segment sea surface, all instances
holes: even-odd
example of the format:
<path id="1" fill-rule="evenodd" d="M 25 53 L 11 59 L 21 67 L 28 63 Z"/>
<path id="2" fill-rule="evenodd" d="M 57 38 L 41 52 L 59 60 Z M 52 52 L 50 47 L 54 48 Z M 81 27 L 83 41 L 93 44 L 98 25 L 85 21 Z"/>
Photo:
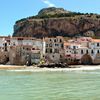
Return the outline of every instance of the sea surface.
<path id="1" fill-rule="evenodd" d="M 1 70 L 0 73 L 0 100 L 100 100 L 100 69 L 96 69 L 92 70 L 81 70 L 63 71 L 32 71 L 26 70 L 28 71 L 20 70 Z"/>

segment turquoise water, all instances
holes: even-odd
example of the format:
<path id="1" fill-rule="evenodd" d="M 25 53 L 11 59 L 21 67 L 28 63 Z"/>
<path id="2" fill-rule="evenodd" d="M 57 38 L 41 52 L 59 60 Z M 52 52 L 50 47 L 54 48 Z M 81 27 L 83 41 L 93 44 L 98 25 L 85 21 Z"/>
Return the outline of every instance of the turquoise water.
<path id="1" fill-rule="evenodd" d="M 100 100 L 100 70 L 95 70 L 97 71 L 79 71 L 61 72 L 30 72 L 6 71 L 0 71 L 0 100 Z"/>

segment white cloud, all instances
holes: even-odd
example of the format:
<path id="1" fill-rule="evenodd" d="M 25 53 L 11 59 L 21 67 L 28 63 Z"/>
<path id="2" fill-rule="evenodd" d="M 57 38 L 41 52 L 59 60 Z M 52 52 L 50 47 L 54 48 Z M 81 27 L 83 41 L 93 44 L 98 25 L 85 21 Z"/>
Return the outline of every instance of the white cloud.
<path id="1" fill-rule="evenodd" d="M 52 3 L 48 0 L 43 0 L 41 1 L 49 6 L 47 7 L 55 7 L 55 4 Z"/>

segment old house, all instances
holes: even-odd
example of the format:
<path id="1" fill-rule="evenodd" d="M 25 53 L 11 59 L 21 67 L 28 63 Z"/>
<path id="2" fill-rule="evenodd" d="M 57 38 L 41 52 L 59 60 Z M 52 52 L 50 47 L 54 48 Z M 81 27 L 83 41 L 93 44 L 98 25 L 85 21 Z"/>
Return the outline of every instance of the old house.
<path id="1" fill-rule="evenodd" d="M 64 43 L 65 57 L 67 59 L 68 63 L 72 63 L 74 59 L 75 63 L 77 60 L 79 64 L 99 64 L 100 62 L 99 63 L 100 58 L 99 60 L 100 48 L 100 40 L 98 39 L 93 39 L 89 37 L 79 37 L 81 38 L 77 38 L 70 40 L 68 40 L 68 41 Z"/>
<path id="2" fill-rule="evenodd" d="M 0 38 L 0 64 L 6 64 L 9 60 L 9 55 L 10 41 L 10 37 L 2 36 Z"/>
<path id="3" fill-rule="evenodd" d="M 15 37 L 11 39 L 11 46 L 9 55 L 11 64 L 19 64 L 26 65 L 28 62 L 31 66 L 31 64 L 35 64 L 39 63 L 43 54 L 42 40 L 40 39 L 31 38 L 27 37 L 29 38 L 23 37 Z"/>
<path id="4" fill-rule="evenodd" d="M 44 39 L 45 43 L 44 47 L 45 45 L 44 49 L 45 47 L 45 51 L 44 54 L 46 61 L 47 62 L 53 63 L 56 62 L 54 63 L 62 62 L 64 55 L 64 46 L 63 45 L 64 41 L 63 37 L 59 36 L 58 37 L 46 38 Z"/>
<path id="5" fill-rule="evenodd" d="M 79 55 L 78 51 L 81 45 L 78 43 L 73 42 L 69 42 L 69 43 L 65 41 L 64 44 L 65 57 L 64 55 L 65 58 L 67 63 L 70 64 L 78 64 L 81 57 L 81 55 Z"/>

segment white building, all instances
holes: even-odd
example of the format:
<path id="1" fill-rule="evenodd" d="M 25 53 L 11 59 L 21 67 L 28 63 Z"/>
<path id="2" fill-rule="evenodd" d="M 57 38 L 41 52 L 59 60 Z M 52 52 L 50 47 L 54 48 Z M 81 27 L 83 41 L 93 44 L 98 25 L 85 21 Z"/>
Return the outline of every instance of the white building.
<path id="1" fill-rule="evenodd" d="M 98 39 L 93 39 L 89 37 L 83 37 L 79 38 L 75 38 L 77 39 L 70 40 L 64 43 L 65 55 L 65 57 L 69 63 L 72 63 L 78 61 L 77 63 L 82 64 L 80 63 L 85 64 L 90 64 L 94 63 L 95 64 L 99 64 L 100 62 L 100 57 L 98 56 L 100 53 L 100 40 Z"/>

